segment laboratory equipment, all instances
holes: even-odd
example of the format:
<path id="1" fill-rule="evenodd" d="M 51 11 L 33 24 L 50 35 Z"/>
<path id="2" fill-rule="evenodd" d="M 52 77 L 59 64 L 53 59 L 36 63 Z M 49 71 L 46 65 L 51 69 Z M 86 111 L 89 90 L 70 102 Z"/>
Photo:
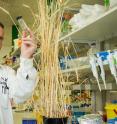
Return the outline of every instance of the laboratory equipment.
<path id="1" fill-rule="evenodd" d="M 18 16 L 17 19 L 18 22 L 20 26 L 23 31 L 28 31 L 29 29 L 22 16 Z"/>
<path id="2" fill-rule="evenodd" d="M 96 114 L 88 114 L 90 115 L 86 115 L 78 119 L 79 123 L 80 124 L 103 124 L 102 117 L 100 115 Z"/>
<path id="3" fill-rule="evenodd" d="M 111 73 L 114 77 L 116 81 L 117 84 L 117 72 L 116 67 L 114 61 L 114 57 L 110 51 L 107 53 L 109 53 L 108 57 L 107 57 L 109 65 L 111 72 Z"/>

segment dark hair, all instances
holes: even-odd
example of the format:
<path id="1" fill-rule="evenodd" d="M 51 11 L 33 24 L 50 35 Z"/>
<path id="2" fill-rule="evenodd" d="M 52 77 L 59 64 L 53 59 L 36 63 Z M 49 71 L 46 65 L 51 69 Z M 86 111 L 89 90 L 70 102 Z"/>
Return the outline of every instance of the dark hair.
<path id="1" fill-rule="evenodd" d="M 0 22 L 0 27 L 4 29 L 4 25 Z"/>

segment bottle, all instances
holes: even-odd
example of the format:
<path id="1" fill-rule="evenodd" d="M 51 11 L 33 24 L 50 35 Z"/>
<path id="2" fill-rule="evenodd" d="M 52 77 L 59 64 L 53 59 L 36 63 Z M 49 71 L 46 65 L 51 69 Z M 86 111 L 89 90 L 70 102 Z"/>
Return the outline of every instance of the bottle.
<path id="1" fill-rule="evenodd" d="M 23 16 L 19 16 L 18 15 L 17 20 L 20 26 L 23 31 L 28 31 L 28 29 L 29 29 L 27 25 L 22 17 Z"/>
<path id="2" fill-rule="evenodd" d="M 20 27 L 21 27 L 22 31 L 25 31 L 26 33 L 26 37 L 29 38 L 30 36 L 30 31 L 28 30 L 30 30 L 23 18 L 22 16 L 19 16 L 16 18 L 18 22 Z M 23 42 L 19 41 L 18 45 L 21 46 L 21 43 Z"/>

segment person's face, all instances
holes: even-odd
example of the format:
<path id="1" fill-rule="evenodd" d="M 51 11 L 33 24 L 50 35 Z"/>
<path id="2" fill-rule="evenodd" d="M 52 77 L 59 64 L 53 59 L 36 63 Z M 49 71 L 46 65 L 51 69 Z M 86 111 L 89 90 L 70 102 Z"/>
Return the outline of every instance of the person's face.
<path id="1" fill-rule="evenodd" d="M 2 47 L 2 43 L 4 39 L 4 30 L 1 26 L 0 29 L 0 50 Z"/>

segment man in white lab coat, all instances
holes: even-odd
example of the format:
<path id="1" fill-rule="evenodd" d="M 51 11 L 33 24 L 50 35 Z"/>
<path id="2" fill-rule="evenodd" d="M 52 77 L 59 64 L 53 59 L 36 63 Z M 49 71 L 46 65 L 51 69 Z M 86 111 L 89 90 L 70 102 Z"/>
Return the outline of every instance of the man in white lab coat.
<path id="1" fill-rule="evenodd" d="M 21 54 L 20 61 L 20 66 L 17 72 L 17 74 L 14 70 L 7 66 L 4 66 L 0 65 L 0 124 L 13 124 L 13 119 L 11 106 L 10 99 L 12 99 L 17 103 L 21 103 L 27 100 L 31 95 L 34 89 L 35 84 L 36 80 L 36 71 L 34 67 L 33 66 L 33 59 L 32 61 L 33 54 L 36 48 L 36 45 L 34 41 L 34 37 L 31 31 L 30 32 L 30 38 L 27 38 L 26 33 L 26 32 L 23 33 L 22 38 Z M 2 43 L 4 38 L 4 26 L 1 22 L 0 25 L 0 48 L 2 47 Z"/>

